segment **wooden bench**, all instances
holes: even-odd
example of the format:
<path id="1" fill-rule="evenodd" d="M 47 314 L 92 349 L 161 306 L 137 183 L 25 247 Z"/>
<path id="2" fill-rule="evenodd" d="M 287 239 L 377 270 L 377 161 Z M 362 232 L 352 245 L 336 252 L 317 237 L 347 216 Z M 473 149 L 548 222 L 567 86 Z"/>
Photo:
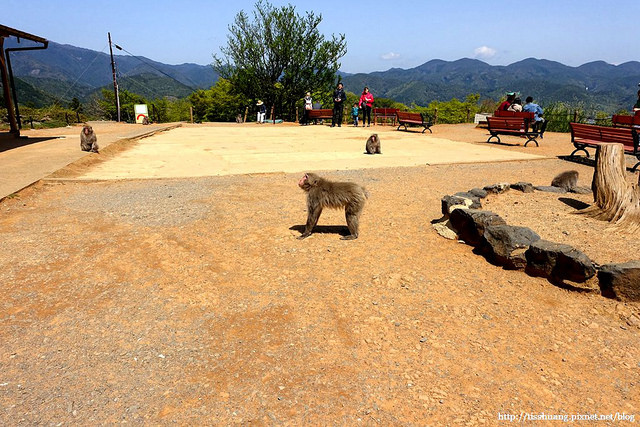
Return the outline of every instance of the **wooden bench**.
<path id="1" fill-rule="evenodd" d="M 393 123 L 392 124 L 394 127 L 396 124 L 396 115 L 399 110 L 396 108 L 374 108 L 373 111 L 374 121 L 374 125 L 377 124 L 377 119 L 379 118 L 383 119 L 382 123 L 384 126 L 384 120 L 388 119 L 392 119 Z"/>
<path id="2" fill-rule="evenodd" d="M 493 117 L 513 117 L 524 118 L 527 131 L 531 127 L 534 122 L 535 118 L 535 114 L 532 112 L 517 112 L 513 111 L 495 110 Z"/>
<path id="3" fill-rule="evenodd" d="M 527 140 L 524 145 L 526 147 L 530 142 L 534 142 L 538 147 L 539 145 L 536 139 L 539 135 L 539 132 L 535 131 L 528 131 L 525 117 L 487 117 L 488 129 L 491 135 L 486 141 L 491 143 L 491 139 L 495 137 L 500 144 L 501 142 L 499 135 L 506 135 L 525 136 Z"/>
<path id="4" fill-rule="evenodd" d="M 313 110 L 308 110 L 308 116 L 309 120 L 314 120 L 315 124 L 315 120 L 322 119 L 332 119 L 333 117 L 333 110 L 331 109 L 311 109 Z"/>
<path id="5" fill-rule="evenodd" d="M 613 126 L 618 127 L 640 127 L 640 116 L 638 115 L 631 116 L 627 115 L 613 115 L 612 120 Z"/>
<path id="6" fill-rule="evenodd" d="M 576 148 L 569 157 L 574 157 L 575 153 L 582 150 L 589 158 L 589 154 L 586 149 L 587 147 L 596 148 L 600 145 L 606 143 L 619 143 L 623 145 L 625 153 L 634 156 L 639 160 L 631 170 L 636 171 L 640 163 L 639 139 L 638 134 L 634 128 L 617 128 L 577 123 L 570 123 L 571 133 L 571 141 Z"/>
<path id="7" fill-rule="evenodd" d="M 432 134 L 432 130 L 430 128 L 432 124 L 429 116 L 421 113 L 414 113 L 398 111 L 397 110 L 396 115 L 399 125 L 397 129 L 398 131 L 403 125 L 406 132 L 409 125 L 413 125 L 425 127 L 422 132 L 423 134 L 428 129 Z"/>

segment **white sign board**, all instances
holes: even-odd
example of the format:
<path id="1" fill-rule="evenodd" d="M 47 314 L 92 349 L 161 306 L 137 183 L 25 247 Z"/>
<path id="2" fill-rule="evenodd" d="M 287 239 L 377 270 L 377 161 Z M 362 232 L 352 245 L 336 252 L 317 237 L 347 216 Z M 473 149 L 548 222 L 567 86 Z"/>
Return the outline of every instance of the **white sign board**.
<path id="1" fill-rule="evenodd" d="M 148 118 L 148 109 L 146 104 L 134 104 L 134 110 L 136 123 L 140 124 L 143 123 L 144 118 Z"/>

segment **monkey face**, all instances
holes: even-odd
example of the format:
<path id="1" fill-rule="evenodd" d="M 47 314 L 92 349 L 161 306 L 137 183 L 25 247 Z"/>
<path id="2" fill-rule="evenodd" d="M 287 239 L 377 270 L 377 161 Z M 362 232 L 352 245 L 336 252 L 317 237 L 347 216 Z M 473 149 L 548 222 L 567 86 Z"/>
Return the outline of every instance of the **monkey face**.
<path id="1" fill-rule="evenodd" d="M 83 131 L 85 135 L 89 135 L 89 134 L 93 133 L 92 127 L 90 126 L 84 126 Z"/>
<path id="2" fill-rule="evenodd" d="M 305 175 L 299 180 L 298 184 L 300 188 L 306 191 L 307 191 L 316 184 L 318 180 L 318 176 L 312 173 L 305 173 Z"/>

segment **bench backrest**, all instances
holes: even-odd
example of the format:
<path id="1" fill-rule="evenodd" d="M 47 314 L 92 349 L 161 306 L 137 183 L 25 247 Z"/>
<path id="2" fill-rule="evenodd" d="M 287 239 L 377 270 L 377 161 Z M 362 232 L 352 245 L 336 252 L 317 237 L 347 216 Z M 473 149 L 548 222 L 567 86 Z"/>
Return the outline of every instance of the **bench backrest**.
<path id="1" fill-rule="evenodd" d="M 309 117 L 311 118 L 328 117 L 332 117 L 333 113 L 333 109 L 311 109 L 313 110 L 308 110 Z"/>
<path id="2" fill-rule="evenodd" d="M 532 112 L 518 112 L 512 111 L 496 110 L 494 113 L 494 117 L 517 117 L 524 118 L 528 120 L 533 120 L 535 116 L 536 115 Z"/>
<path id="3" fill-rule="evenodd" d="M 487 117 L 487 121 L 489 130 L 503 130 L 516 132 L 520 132 L 525 130 L 525 119 L 522 117 Z"/>
<path id="4" fill-rule="evenodd" d="M 374 116 L 394 116 L 399 110 L 396 108 L 374 108 L 373 111 Z"/>
<path id="5" fill-rule="evenodd" d="M 627 127 L 636 126 L 640 126 L 640 116 L 636 115 L 632 116 L 624 115 L 612 115 L 612 122 L 614 126 L 629 126 Z"/>
<path id="6" fill-rule="evenodd" d="M 629 149 L 632 149 L 635 153 L 638 149 L 638 134 L 633 128 L 617 128 L 577 123 L 570 123 L 572 138 L 572 142 L 584 142 L 582 140 L 588 140 L 612 143 L 620 143 Z"/>
<path id="7" fill-rule="evenodd" d="M 405 112 L 401 111 L 397 111 L 396 113 L 398 120 L 405 120 L 420 121 L 424 120 L 422 114 L 418 113 Z"/>

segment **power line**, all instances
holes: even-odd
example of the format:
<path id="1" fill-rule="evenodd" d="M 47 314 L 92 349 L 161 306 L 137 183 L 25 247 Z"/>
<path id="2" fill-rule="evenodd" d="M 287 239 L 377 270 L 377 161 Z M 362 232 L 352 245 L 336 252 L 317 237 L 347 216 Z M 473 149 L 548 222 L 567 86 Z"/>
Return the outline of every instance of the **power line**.
<path id="1" fill-rule="evenodd" d="M 172 76 L 161 70 L 155 67 L 154 65 L 138 56 L 135 55 L 123 48 L 117 44 L 113 44 L 117 49 L 125 52 L 132 56 L 133 58 L 137 59 L 158 72 L 168 77 L 193 91 L 199 90 L 197 88 L 193 87 L 182 82 L 178 80 Z M 192 80 L 191 82 L 195 84 Z"/>

